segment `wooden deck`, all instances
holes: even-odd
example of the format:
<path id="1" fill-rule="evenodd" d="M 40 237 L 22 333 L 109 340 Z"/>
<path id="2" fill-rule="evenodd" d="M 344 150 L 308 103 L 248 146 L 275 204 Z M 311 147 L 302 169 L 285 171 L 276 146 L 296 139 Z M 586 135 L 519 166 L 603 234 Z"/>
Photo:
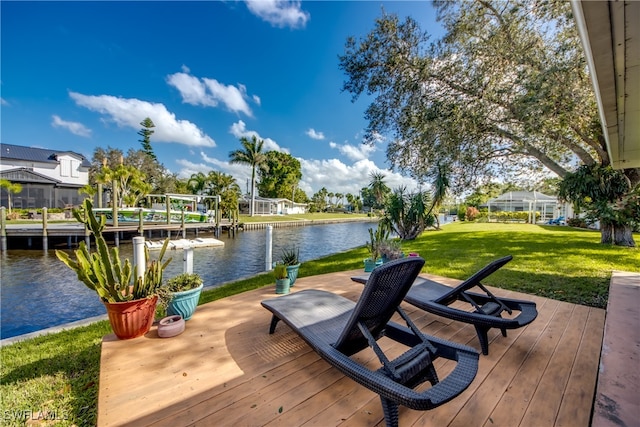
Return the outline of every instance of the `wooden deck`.
<path id="1" fill-rule="evenodd" d="M 112 334 L 104 338 L 102 346 L 98 417 L 99 426 L 132 425 L 186 426 L 190 425 L 279 426 L 368 426 L 385 425 L 378 396 L 344 376 L 321 359 L 281 321 L 274 335 L 268 335 L 270 313 L 259 305 L 262 299 L 276 297 L 272 286 L 199 306 L 183 334 L 169 339 L 158 338 L 155 327 L 143 338 L 120 342 Z M 591 415 L 605 319 L 604 310 L 494 289 L 497 295 L 536 300 L 540 314 L 533 323 L 504 337 L 497 330 L 490 333 L 489 356 L 480 356 L 479 370 L 474 382 L 463 394 L 435 410 L 422 412 L 400 407 L 400 426 L 588 426 Z M 405 308 L 423 331 L 480 349 L 473 327 L 425 313 L 405 304 Z M 323 288 L 356 300 L 362 288 L 349 280 L 361 270 L 299 279 L 293 289 Z M 364 363 L 373 363 L 373 352 L 366 350 L 353 356 Z M 437 359 L 436 368 L 442 378 L 450 366 Z M 383 339 L 382 348 L 396 354 L 399 348 Z"/>

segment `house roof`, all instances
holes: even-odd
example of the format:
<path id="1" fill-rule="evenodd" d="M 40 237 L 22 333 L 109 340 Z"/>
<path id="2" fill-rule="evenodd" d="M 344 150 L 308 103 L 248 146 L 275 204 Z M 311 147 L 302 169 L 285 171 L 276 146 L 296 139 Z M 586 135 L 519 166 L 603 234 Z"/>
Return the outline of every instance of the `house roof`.
<path id="1" fill-rule="evenodd" d="M 640 2 L 627 0 L 621 1 L 582 1 L 572 0 L 572 6 L 594 87 L 608 152 L 613 167 L 617 169 L 640 168 L 640 90 L 640 14 Z"/>
<path id="2" fill-rule="evenodd" d="M 0 177 L 7 179 L 12 182 L 16 182 L 27 183 L 25 182 L 48 184 L 52 184 L 56 185 L 61 183 L 62 181 L 54 179 L 50 177 L 36 172 L 31 170 L 32 169 L 21 167 L 23 168 L 8 169 L 0 172 Z"/>
<path id="3" fill-rule="evenodd" d="M 542 193 L 536 191 L 532 192 L 522 191 L 510 191 L 512 192 L 507 192 L 495 198 L 489 200 L 487 203 L 492 203 L 510 201 L 524 201 L 528 202 L 530 201 L 557 203 L 557 198 L 553 196 L 546 195 Z"/>
<path id="4" fill-rule="evenodd" d="M 82 161 L 81 166 L 87 168 L 91 166 L 90 162 L 82 155 L 71 151 L 66 151 L 36 148 L 21 146 L 17 145 L 0 143 L 0 159 L 8 159 L 44 163 L 58 163 L 58 156 L 63 155 L 70 155 L 76 157 Z"/>

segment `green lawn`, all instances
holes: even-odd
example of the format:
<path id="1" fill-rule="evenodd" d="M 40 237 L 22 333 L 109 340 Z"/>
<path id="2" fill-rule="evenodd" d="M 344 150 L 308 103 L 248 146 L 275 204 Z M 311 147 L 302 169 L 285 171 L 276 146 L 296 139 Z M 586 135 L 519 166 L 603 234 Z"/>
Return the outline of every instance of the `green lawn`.
<path id="1" fill-rule="evenodd" d="M 440 231 L 429 231 L 414 241 L 403 243 L 404 252 L 417 252 L 426 259 L 425 272 L 461 279 L 465 278 L 495 258 L 511 254 L 515 259 L 487 280 L 487 284 L 549 297 L 574 303 L 605 307 L 611 270 L 640 271 L 640 250 L 599 245 L 599 232 L 561 227 L 514 224 L 495 224 L 455 223 L 447 225 Z M 108 321 L 101 321 L 89 326 L 33 339 L 1 348 L 0 412 L 3 426 L 25 425 L 25 415 L 32 414 L 35 419 L 39 411 L 43 411 L 42 418 L 57 416 L 59 426 L 92 426 L 96 424 L 96 410 L 99 374 L 100 345 L 102 336 L 111 332 Z M 363 247 L 316 260 L 304 262 L 299 277 L 360 268 L 367 253 Z M 273 276 L 267 272 L 248 279 L 231 283 L 219 288 L 203 292 L 200 304 L 273 283 Z M 640 235 L 635 234 L 635 240 L 640 243 Z"/>

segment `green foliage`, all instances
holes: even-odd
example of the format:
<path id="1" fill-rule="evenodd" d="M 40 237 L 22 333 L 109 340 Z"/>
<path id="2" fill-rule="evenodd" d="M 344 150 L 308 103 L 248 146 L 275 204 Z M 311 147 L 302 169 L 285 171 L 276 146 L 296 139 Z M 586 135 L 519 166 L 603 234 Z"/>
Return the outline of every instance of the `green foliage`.
<path id="1" fill-rule="evenodd" d="M 387 225 L 383 223 L 379 223 L 375 231 L 371 228 L 368 229 L 370 240 L 366 242 L 366 247 L 369 254 L 369 259 L 376 261 L 380 256 L 380 245 L 389 238 L 390 231 Z"/>
<path id="2" fill-rule="evenodd" d="M 566 175 L 559 187 L 559 197 L 574 203 L 578 210 L 585 212 L 587 221 L 601 220 L 601 243 L 612 243 L 623 246 L 636 246 L 630 231 L 640 223 L 640 183 L 633 185 L 626 175 L 620 170 L 615 170 L 610 166 L 605 167 L 595 164 L 590 166 L 583 165 L 574 172 Z"/>
<path id="3" fill-rule="evenodd" d="M 348 75 L 342 89 L 352 94 L 354 100 L 364 94 L 373 99 L 365 113 L 368 124 L 364 140 L 374 145 L 379 135 L 394 135 L 387 149 L 387 157 L 392 166 L 409 173 L 419 180 L 433 175 L 433 169 L 439 165 L 448 165 L 453 189 L 457 191 L 472 187 L 480 178 L 489 179 L 498 174 L 516 179 L 528 172 L 538 172 L 542 165 L 559 176 L 564 175 L 576 157 L 586 164 L 605 161 L 606 149 L 592 88 L 586 70 L 583 51 L 568 2 L 521 1 L 502 3 L 479 1 L 456 2 L 446 1 L 435 2 L 438 17 L 447 34 L 434 42 L 414 18 L 399 19 L 395 14 L 382 14 L 368 35 L 348 38 L 339 66 Z"/>
<path id="4" fill-rule="evenodd" d="M 282 279 L 288 279 L 288 275 L 285 264 L 277 263 L 279 264 L 276 264 L 273 271 L 274 271 L 274 275 L 277 280 Z"/>
<path id="5" fill-rule="evenodd" d="M 374 204 L 370 205 L 371 207 L 379 209 L 383 207 L 386 199 L 391 192 L 391 190 L 384 181 L 385 177 L 383 173 L 377 172 L 371 172 L 370 175 L 371 180 L 369 186 L 369 188 L 374 199 Z"/>
<path id="6" fill-rule="evenodd" d="M 281 254 L 281 262 L 286 266 L 291 266 L 296 265 L 300 263 L 299 258 L 299 249 L 295 246 L 290 247 L 286 247 L 282 249 Z"/>
<path id="7" fill-rule="evenodd" d="M 458 207 L 457 216 L 459 221 L 465 221 L 466 219 L 467 206 L 465 205 L 461 205 Z"/>
<path id="8" fill-rule="evenodd" d="M 168 280 L 166 285 L 162 287 L 165 288 L 170 292 L 179 292 L 186 291 L 196 288 L 203 284 L 202 278 L 199 274 L 195 273 L 182 273 Z"/>
<path id="9" fill-rule="evenodd" d="M 255 188 L 256 176 L 256 170 L 265 164 L 266 160 L 266 155 L 263 151 L 264 141 L 256 139 L 256 136 L 252 136 L 252 140 L 248 140 L 245 136 L 239 139 L 243 149 L 235 150 L 229 154 L 230 159 L 230 163 L 244 164 L 250 166 L 252 170 L 251 181 L 251 188 L 250 192 L 251 196 L 250 212 L 250 216 L 254 215 Z"/>
<path id="10" fill-rule="evenodd" d="M 199 194 L 206 194 L 212 196 L 220 196 L 219 209 L 220 207 L 223 216 L 228 217 L 234 214 L 238 208 L 238 201 L 241 196 L 241 190 L 234 177 L 230 175 L 217 171 L 212 171 L 205 177 L 204 190 Z"/>
<path id="11" fill-rule="evenodd" d="M 116 169 L 121 165 L 133 168 L 137 170 L 139 175 L 144 177 L 144 183 L 152 188 L 148 191 L 143 189 L 142 196 L 151 193 L 159 194 L 174 193 L 178 193 L 178 180 L 175 174 L 172 174 L 161 165 L 158 161 L 141 150 L 129 149 L 126 155 L 121 150 L 108 147 L 106 150 L 100 147 L 95 149 L 89 171 L 89 175 L 90 185 L 94 187 L 93 191 L 95 194 L 95 186 L 99 183 L 103 185 L 104 190 L 112 190 L 112 181 L 103 179 L 103 169 L 106 167 L 112 170 Z"/>
<path id="12" fill-rule="evenodd" d="M 387 261 L 392 260 L 403 258 L 404 254 L 402 250 L 402 246 L 400 241 L 395 239 L 387 239 L 382 241 L 379 245 L 379 251 L 382 258 Z"/>
<path id="13" fill-rule="evenodd" d="M 276 151 L 268 151 L 265 155 L 266 159 L 258 170 L 259 181 L 257 186 L 262 197 L 275 198 L 285 198 L 290 200 L 295 199 L 297 186 L 302 176 L 300 161 L 287 153 Z"/>
<path id="14" fill-rule="evenodd" d="M 135 279 L 132 284 L 133 269 L 129 260 L 121 261 L 118 248 L 113 246 L 110 251 L 102 233 L 107 219 L 102 215 L 98 221 L 93 212 L 90 199 L 85 199 L 82 210 L 73 209 L 73 214 L 77 221 L 83 223 L 94 235 L 97 248 L 96 252 L 91 253 L 83 240 L 75 252 L 75 261 L 65 251 L 55 250 L 56 255 L 63 263 L 76 272 L 78 279 L 91 289 L 95 291 L 104 302 L 121 302 L 150 297 L 154 295 L 162 283 L 163 270 L 171 260 L 162 263 L 169 239 L 165 240 L 158 260 L 149 261 L 149 250 L 145 247 L 145 256 L 147 263 L 143 276 Z"/>
<path id="15" fill-rule="evenodd" d="M 118 203 L 123 202 L 128 206 L 137 206 L 139 200 L 151 192 L 153 187 L 147 182 L 147 178 L 145 174 L 135 166 L 121 164 L 112 169 L 105 165 L 96 175 L 95 179 L 97 183 L 102 184 L 106 187 L 110 187 L 112 192 L 116 191 Z"/>
<path id="16" fill-rule="evenodd" d="M 151 119 L 147 117 L 139 124 L 144 127 L 137 133 L 143 138 L 139 141 L 142 145 L 142 151 L 149 156 L 153 160 L 157 161 L 157 158 L 153 150 L 150 140 L 151 135 L 155 132 L 151 129 L 155 127 L 155 125 Z"/>
<path id="17" fill-rule="evenodd" d="M 385 207 L 385 212 L 381 221 L 384 225 L 397 234 L 401 240 L 413 240 L 418 236 L 429 226 L 434 225 L 434 218 L 429 209 L 430 199 L 429 194 L 424 192 L 409 193 L 404 186 L 396 189 L 387 197 Z"/>
<path id="18" fill-rule="evenodd" d="M 487 214 L 486 209 L 483 213 L 482 210 L 475 220 L 490 219 L 499 222 L 525 222 L 525 223 L 529 221 L 529 212 L 500 211 L 491 212 L 490 218 L 487 218 Z M 539 221 L 541 217 L 540 212 L 535 212 L 535 222 Z"/>
<path id="19" fill-rule="evenodd" d="M 11 194 L 19 194 L 22 190 L 22 185 L 19 183 L 14 183 L 6 179 L 0 179 L 0 188 L 7 190 L 8 202 L 8 213 L 10 214 L 12 213 L 12 209 Z"/>

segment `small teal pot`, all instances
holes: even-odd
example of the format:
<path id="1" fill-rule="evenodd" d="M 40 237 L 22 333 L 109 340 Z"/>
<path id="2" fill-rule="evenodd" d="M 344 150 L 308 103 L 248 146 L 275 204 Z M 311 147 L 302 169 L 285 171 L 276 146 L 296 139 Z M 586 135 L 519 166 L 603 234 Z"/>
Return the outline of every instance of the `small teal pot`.
<path id="1" fill-rule="evenodd" d="M 371 272 L 375 268 L 383 263 L 382 259 L 378 259 L 374 261 L 369 258 L 368 258 L 364 260 L 364 272 Z"/>
<path id="2" fill-rule="evenodd" d="M 290 291 L 290 281 L 289 277 L 284 279 L 276 279 L 276 294 L 288 294 Z"/>
<path id="3" fill-rule="evenodd" d="M 298 276 L 298 272 L 301 264 L 299 262 L 298 264 L 286 267 L 288 277 L 290 281 L 290 286 L 293 286 Z"/>
<path id="4" fill-rule="evenodd" d="M 191 318 L 197 306 L 201 292 L 203 288 L 203 283 L 197 288 L 192 289 L 185 291 L 175 292 L 171 300 L 167 306 L 167 316 L 180 315 L 185 321 Z"/>

